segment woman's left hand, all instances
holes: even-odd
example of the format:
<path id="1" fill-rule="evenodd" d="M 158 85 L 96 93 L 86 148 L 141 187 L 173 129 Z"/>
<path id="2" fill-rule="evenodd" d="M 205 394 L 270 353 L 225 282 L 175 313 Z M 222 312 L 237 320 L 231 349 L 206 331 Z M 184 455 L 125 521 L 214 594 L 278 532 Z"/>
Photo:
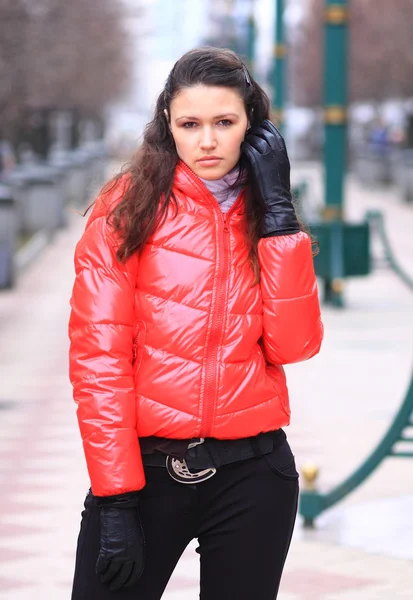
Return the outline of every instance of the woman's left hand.
<path id="1" fill-rule="evenodd" d="M 280 133 L 270 120 L 264 120 L 260 126 L 253 127 L 249 130 L 241 147 L 250 164 L 254 180 L 266 209 L 262 224 L 261 233 L 262 237 L 276 236 L 297 233 L 300 228 L 292 202 L 290 183 L 290 164 L 284 140 Z"/>

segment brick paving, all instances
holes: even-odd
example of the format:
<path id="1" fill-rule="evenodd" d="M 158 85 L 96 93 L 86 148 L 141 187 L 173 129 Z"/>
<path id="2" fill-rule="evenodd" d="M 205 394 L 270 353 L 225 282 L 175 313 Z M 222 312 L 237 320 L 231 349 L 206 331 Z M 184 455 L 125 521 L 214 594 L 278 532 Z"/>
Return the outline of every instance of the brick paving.
<path id="1" fill-rule="evenodd" d="M 67 371 L 67 334 L 68 304 L 73 278 L 72 255 L 85 222 L 73 212 L 69 229 L 63 231 L 19 280 L 16 289 L 0 293 L 0 483 L 2 494 L 0 517 L 0 600 L 68 600 L 81 507 L 88 484 Z M 403 398 L 413 362 L 413 295 L 390 271 L 380 271 L 365 279 L 350 281 L 346 287 L 347 310 L 323 308 L 327 336 L 322 353 L 310 362 L 287 367 L 294 419 L 288 433 L 300 469 L 310 459 L 320 467 L 320 486 L 328 488 L 351 472 L 378 442 Z M 351 496 L 319 518 L 315 531 L 304 530 L 298 521 L 279 596 L 280 600 L 387 600 L 412 598 L 413 578 L 413 492 L 412 461 L 393 458 L 388 460 Z M 413 273 L 413 208 L 402 204 L 393 191 L 368 191 L 349 181 L 347 206 L 349 216 L 359 217 L 369 207 L 385 209 L 390 238 L 403 265 Z M 195 600 L 198 596 L 198 557 L 192 543 L 183 556 L 163 597 L 167 600 Z M 319 172 L 310 164 L 299 171 L 312 179 L 315 198 L 319 192 Z"/>

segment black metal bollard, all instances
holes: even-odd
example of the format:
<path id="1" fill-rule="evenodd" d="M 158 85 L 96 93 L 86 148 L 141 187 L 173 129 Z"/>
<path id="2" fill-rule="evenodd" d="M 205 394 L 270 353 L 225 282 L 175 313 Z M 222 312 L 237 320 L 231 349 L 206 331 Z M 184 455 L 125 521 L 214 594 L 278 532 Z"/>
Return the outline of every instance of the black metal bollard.
<path id="1" fill-rule="evenodd" d="M 15 204 L 11 188 L 0 183 L 0 289 L 12 288 L 15 279 L 14 256 L 16 248 L 17 230 L 17 222 Z"/>

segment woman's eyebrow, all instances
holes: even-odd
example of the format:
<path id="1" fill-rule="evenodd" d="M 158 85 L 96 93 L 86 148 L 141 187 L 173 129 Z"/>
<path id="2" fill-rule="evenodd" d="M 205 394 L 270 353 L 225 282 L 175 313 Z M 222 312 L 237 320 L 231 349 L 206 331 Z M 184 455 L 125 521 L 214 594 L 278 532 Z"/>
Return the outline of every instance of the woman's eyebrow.
<path id="1" fill-rule="evenodd" d="M 239 116 L 238 114 L 229 112 L 230 113 L 226 113 L 219 115 L 215 116 L 214 119 L 222 119 L 226 117 L 232 116 L 233 117 L 239 118 Z"/>
<path id="2" fill-rule="evenodd" d="M 181 116 L 177 118 L 176 117 L 175 122 L 177 122 L 183 119 L 192 120 L 198 120 L 198 117 L 192 116 Z"/>
<path id="3" fill-rule="evenodd" d="M 233 116 L 231 117 L 239 118 L 239 114 L 228 112 L 230 113 L 225 113 L 220 115 L 214 116 L 213 119 L 222 119 L 226 117 Z M 200 118 L 199 117 L 191 116 L 181 116 L 177 118 L 176 117 L 175 122 L 177 122 L 183 119 L 192 120 L 200 120 Z"/>

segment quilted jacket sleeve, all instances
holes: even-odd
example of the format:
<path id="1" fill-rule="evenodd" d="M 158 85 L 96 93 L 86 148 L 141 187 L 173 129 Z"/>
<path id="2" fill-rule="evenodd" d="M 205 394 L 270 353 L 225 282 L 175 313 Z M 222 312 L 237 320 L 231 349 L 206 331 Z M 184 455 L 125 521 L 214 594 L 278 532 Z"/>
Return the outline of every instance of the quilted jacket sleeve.
<path id="1" fill-rule="evenodd" d="M 70 350 L 70 377 L 73 387 L 79 425 L 93 493 L 99 497 L 138 490 L 145 486 L 145 482 L 136 427 L 136 415 L 132 355 L 134 321 L 134 294 L 138 257 L 132 257 L 125 265 L 116 261 L 114 241 L 110 234 L 105 215 L 99 214 L 99 203 L 91 215 L 85 231 L 76 248 L 75 257 L 76 278 L 71 299 L 71 314 L 69 324 Z"/>
<path id="2" fill-rule="evenodd" d="M 310 237 L 304 231 L 292 235 L 276 236 L 261 239 L 258 246 L 259 259 L 261 271 L 261 287 L 263 302 L 263 340 L 266 358 L 270 364 L 280 365 L 302 361 L 310 358 L 319 352 L 323 336 L 323 326 L 321 320 L 316 278 L 314 271 Z"/>

